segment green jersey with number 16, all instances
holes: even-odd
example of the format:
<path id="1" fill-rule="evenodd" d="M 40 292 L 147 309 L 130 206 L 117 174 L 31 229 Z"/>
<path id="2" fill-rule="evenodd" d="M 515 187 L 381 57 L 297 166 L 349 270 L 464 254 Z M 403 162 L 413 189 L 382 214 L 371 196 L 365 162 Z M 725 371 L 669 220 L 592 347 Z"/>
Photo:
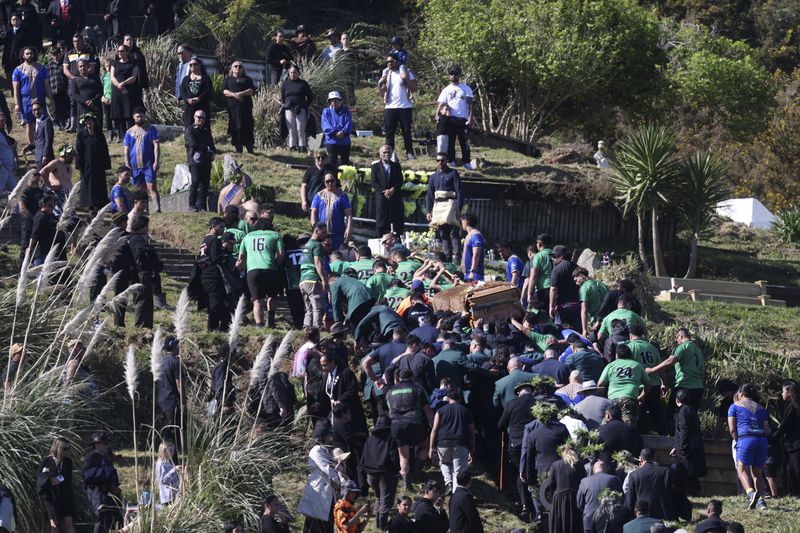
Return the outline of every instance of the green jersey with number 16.
<path id="1" fill-rule="evenodd" d="M 625 344 L 631 349 L 634 359 L 646 368 L 652 368 L 660 364 L 662 360 L 660 352 L 656 346 L 645 340 L 641 339 L 637 339 L 624 342 L 619 344 Z M 651 386 L 660 386 L 660 378 L 658 373 L 649 374 Z"/>
<path id="2" fill-rule="evenodd" d="M 270 230 L 259 230 L 248 233 L 243 239 L 241 245 L 241 252 L 245 255 L 248 272 L 257 269 L 277 270 L 277 254 L 284 251 L 282 236 L 278 233 Z"/>

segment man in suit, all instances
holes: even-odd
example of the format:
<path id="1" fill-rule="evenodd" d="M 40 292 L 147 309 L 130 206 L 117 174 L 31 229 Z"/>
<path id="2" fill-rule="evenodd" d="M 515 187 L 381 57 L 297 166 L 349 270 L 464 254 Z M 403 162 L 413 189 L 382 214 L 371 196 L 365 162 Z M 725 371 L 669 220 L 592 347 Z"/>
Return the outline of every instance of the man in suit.
<path id="1" fill-rule="evenodd" d="M 350 409 L 352 429 L 354 433 L 360 433 L 365 436 L 369 434 L 365 415 L 358 392 L 358 380 L 352 370 L 345 366 L 338 365 L 334 356 L 326 351 L 319 360 L 323 371 L 322 382 L 332 407 L 342 404 L 347 405 Z"/>
<path id="2" fill-rule="evenodd" d="M 475 504 L 473 496 L 469 490 L 469 485 L 471 481 L 471 476 L 466 469 L 458 474 L 456 481 L 457 485 L 451 497 L 449 505 L 450 533 L 484 533 L 484 528 L 478 510 Z"/>
<path id="3" fill-rule="evenodd" d="M 35 159 L 38 170 L 54 158 L 53 144 L 54 130 L 52 120 L 45 112 L 43 104 L 37 101 L 32 104 L 33 114 L 36 120 L 35 125 L 34 139 L 35 151 Z"/>
<path id="4" fill-rule="evenodd" d="M 518 396 L 507 403 L 497 426 L 499 431 L 508 431 L 508 454 L 515 468 L 514 474 L 522 517 L 528 519 L 533 507 L 530 493 L 518 474 L 520 465 L 522 444 L 525 426 L 533 420 L 531 409 L 536 400 L 533 394 L 533 387 L 529 382 L 517 383 L 513 390 Z"/>
<path id="5" fill-rule="evenodd" d="M 493 399 L 494 405 L 505 409 L 510 401 L 516 398 L 516 385 L 525 382 L 530 382 L 535 376 L 535 374 L 523 371 L 520 367 L 520 363 L 518 357 L 511 357 L 507 365 L 508 375 L 496 381 Z"/>
<path id="6" fill-rule="evenodd" d="M 633 513 L 636 501 L 645 500 L 650 501 L 650 516 L 661 519 L 672 521 L 678 518 L 673 498 L 675 483 L 674 475 L 670 468 L 654 463 L 655 454 L 651 448 L 643 448 L 640 455 L 640 467 L 629 473 L 627 481 L 628 488 L 625 494 L 625 505 Z"/>
<path id="7" fill-rule="evenodd" d="M 47 15 L 51 29 L 53 42 L 64 41 L 68 43 L 74 34 L 84 27 L 84 15 L 83 11 L 75 0 L 52 0 L 47 10 Z"/>
<path id="8" fill-rule="evenodd" d="M 618 476 L 608 474 L 608 468 L 605 462 L 601 461 L 597 461 L 593 466 L 592 475 L 582 479 L 579 486 L 577 494 L 577 504 L 583 513 L 583 522 L 585 531 L 591 530 L 594 515 L 599 506 L 600 500 L 599 496 L 603 491 L 608 490 L 619 492 L 623 491 L 622 483 Z"/>
<path id="9" fill-rule="evenodd" d="M 3 43 L 3 50 L 2 61 L 7 81 L 11 80 L 14 69 L 22 62 L 21 53 L 26 46 L 36 46 L 41 47 L 41 41 L 37 44 L 33 42 L 31 32 L 23 26 L 22 18 L 19 14 L 13 13 L 10 18 L 10 26 L 7 30 Z"/>
<path id="10" fill-rule="evenodd" d="M 605 423 L 598 428 L 600 439 L 604 446 L 602 457 L 606 462 L 610 463 L 612 455 L 618 451 L 627 450 L 636 457 L 641 451 L 643 444 L 641 435 L 636 427 L 631 426 L 622 421 L 622 413 L 620 407 L 613 404 L 606 408 L 605 415 Z"/>
<path id="11" fill-rule="evenodd" d="M 30 34 L 30 38 L 33 46 L 36 46 L 39 51 L 42 47 L 42 30 L 36 9 L 28 0 L 17 0 L 17 2 L 8 7 L 8 11 L 9 15 L 14 14 L 19 14 L 22 20 L 22 24 Z"/>
<path id="12" fill-rule="evenodd" d="M 389 145 L 385 145 L 380 148 L 379 154 L 380 160 L 372 164 L 371 171 L 371 182 L 375 192 L 376 222 L 376 233 L 378 237 L 390 232 L 400 236 L 403 232 L 405 216 L 401 194 L 401 189 L 403 182 L 403 176 L 401 167 L 399 163 L 391 160 L 392 149 Z"/>

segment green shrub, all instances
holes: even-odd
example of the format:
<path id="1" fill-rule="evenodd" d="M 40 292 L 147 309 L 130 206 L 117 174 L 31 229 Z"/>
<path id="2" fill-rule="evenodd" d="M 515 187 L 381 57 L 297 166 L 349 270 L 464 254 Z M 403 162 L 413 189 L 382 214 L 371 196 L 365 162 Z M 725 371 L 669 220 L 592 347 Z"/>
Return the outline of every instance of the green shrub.
<path id="1" fill-rule="evenodd" d="M 800 208 L 796 207 L 792 207 L 787 209 L 779 211 L 773 224 L 772 229 L 783 242 L 792 244 L 800 243 Z"/>

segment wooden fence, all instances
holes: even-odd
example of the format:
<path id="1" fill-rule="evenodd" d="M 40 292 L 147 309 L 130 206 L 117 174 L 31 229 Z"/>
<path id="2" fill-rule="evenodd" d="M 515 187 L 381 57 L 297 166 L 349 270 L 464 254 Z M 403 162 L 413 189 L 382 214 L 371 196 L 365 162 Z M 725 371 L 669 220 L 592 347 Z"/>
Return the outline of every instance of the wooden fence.
<path id="1" fill-rule="evenodd" d="M 740 493 L 731 448 L 731 442 L 722 440 L 704 440 L 706 462 L 708 473 L 701 481 L 702 496 L 731 496 Z M 656 454 L 656 461 L 660 464 L 669 466 L 672 462 L 669 453 L 674 445 L 674 438 L 648 435 L 643 437 L 644 446 L 653 449 Z"/>

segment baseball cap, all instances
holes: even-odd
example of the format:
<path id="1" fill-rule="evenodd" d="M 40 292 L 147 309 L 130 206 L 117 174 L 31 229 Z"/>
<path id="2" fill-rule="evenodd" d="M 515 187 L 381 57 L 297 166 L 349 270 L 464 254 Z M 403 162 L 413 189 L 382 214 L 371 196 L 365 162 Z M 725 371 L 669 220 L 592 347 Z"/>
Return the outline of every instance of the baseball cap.
<path id="1" fill-rule="evenodd" d="M 567 250 L 566 246 L 562 245 L 556 245 L 558 246 L 554 246 L 551 253 L 552 257 L 558 258 L 562 258 L 566 256 L 567 256 Z"/>
<path id="2" fill-rule="evenodd" d="M 399 36 L 393 36 L 390 41 L 392 45 L 399 44 L 403 44 L 403 39 Z"/>
<path id="3" fill-rule="evenodd" d="M 341 96 L 339 92 L 337 91 L 330 91 L 328 95 L 328 101 L 335 99 L 337 99 L 341 100 Z"/>

